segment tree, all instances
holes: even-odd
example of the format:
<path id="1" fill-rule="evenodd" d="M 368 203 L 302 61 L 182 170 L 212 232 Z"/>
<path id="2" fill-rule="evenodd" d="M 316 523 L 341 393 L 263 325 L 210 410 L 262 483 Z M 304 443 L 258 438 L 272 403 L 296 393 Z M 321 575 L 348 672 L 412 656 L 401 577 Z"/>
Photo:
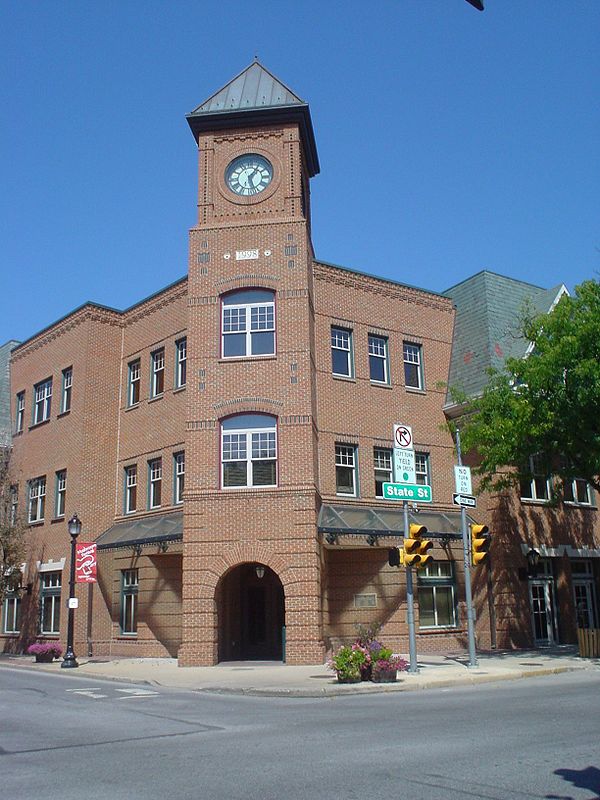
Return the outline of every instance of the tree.
<path id="1" fill-rule="evenodd" d="M 21 566 L 25 558 L 25 531 L 27 526 L 17 512 L 15 488 L 10 479 L 10 450 L 6 448 L 0 448 L 0 607 L 4 599 L 6 592 L 10 591 L 21 585 Z"/>
<path id="2" fill-rule="evenodd" d="M 520 325 L 521 333 L 531 344 L 527 357 L 507 359 L 501 371 L 490 371 L 490 379 L 481 396 L 466 403 L 466 412 L 459 424 L 464 449 L 476 452 L 479 465 L 474 469 L 481 477 L 480 489 L 500 490 L 532 478 L 532 457 L 536 458 L 536 465 L 548 475 L 560 475 L 561 480 L 554 481 L 555 495 L 560 496 L 563 484 L 575 478 L 584 479 L 600 492 L 600 282 L 590 279 L 577 287 L 573 296 L 564 295 L 549 314 L 526 317 Z"/>

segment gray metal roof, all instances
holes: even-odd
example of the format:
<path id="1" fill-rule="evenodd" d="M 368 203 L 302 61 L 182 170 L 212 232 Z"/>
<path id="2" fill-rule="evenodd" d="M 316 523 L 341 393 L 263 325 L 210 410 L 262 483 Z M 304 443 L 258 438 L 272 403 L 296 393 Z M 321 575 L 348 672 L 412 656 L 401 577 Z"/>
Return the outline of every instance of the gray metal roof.
<path id="1" fill-rule="evenodd" d="M 162 542 L 176 541 L 183 539 L 183 511 L 165 514 L 155 515 L 138 519 L 130 519 L 115 524 L 97 538 L 96 543 L 99 550 L 103 550 L 130 547 L 137 544 L 158 544 Z"/>
<path id="2" fill-rule="evenodd" d="M 500 370 L 508 357 L 525 357 L 529 343 L 519 332 L 520 322 L 528 306 L 533 313 L 543 314 L 548 313 L 559 296 L 566 288 L 562 285 L 548 289 L 486 271 L 482 271 L 445 291 L 444 294 L 452 299 L 456 307 L 456 314 L 449 382 L 449 386 L 458 388 L 470 396 L 480 394 L 488 380 L 487 369 L 492 368 Z"/>
<path id="3" fill-rule="evenodd" d="M 191 112 L 193 115 L 274 107 L 301 105 L 306 105 L 305 101 L 301 99 L 263 66 L 257 60 L 250 65 Z"/>
<path id="4" fill-rule="evenodd" d="M 6 447 L 10 445 L 12 437 L 12 426 L 10 409 L 11 403 L 10 362 L 10 355 L 11 351 L 19 342 L 15 340 L 10 340 L 0 347 L 0 447 Z"/>
<path id="5" fill-rule="evenodd" d="M 323 533 L 328 533 L 337 535 L 384 536 L 396 537 L 404 535 L 403 513 L 400 507 L 397 511 L 389 508 L 348 506 L 333 504 L 323 504 L 320 510 L 318 520 L 318 530 Z M 429 535 L 441 537 L 447 535 L 453 537 L 461 534 L 460 512 L 443 512 L 427 509 L 409 510 L 409 520 L 426 526 Z"/>

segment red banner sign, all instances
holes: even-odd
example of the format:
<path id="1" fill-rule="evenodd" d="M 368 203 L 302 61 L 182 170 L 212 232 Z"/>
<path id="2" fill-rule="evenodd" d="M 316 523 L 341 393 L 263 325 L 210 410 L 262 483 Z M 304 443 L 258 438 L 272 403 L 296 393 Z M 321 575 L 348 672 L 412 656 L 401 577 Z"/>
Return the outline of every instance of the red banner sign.
<path id="1" fill-rule="evenodd" d="M 90 543 L 78 542 L 76 545 L 76 583 L 92 583 L 97 581 L 97 562 L 96 543 Z"/>

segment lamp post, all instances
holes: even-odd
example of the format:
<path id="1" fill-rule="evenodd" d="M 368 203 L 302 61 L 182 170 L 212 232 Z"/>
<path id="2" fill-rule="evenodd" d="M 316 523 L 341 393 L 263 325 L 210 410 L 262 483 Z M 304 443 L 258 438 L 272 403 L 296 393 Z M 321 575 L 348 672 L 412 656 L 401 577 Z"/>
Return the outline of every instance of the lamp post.
<path id="1" fill-rule="evenodd" d="M 81 522 L 75 513 L 68 522 L 68 530 L 71 537 L 71 554 L 68 609 L 68 618 L 67 647 L 61 668 L 74 668 L 79 666 L 73 650 L 74 623 L 75 599 L 76 542 L 81 530 L 82 526 Z"/>

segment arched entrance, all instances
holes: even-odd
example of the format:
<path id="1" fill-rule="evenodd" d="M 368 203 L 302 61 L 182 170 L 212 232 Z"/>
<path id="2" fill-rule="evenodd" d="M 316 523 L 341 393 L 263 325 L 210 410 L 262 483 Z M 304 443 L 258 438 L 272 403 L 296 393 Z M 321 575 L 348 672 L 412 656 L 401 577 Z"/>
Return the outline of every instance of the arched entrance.
<path id="1" fill-rule="evenodd" d="M 223 577 L 217 589 L 219 661 L 244 660 L 283 660 L 284 596 L 283 587 L 279 578 L 269 567 L 255 563 L 246 563 L 236 567 Z"/>

